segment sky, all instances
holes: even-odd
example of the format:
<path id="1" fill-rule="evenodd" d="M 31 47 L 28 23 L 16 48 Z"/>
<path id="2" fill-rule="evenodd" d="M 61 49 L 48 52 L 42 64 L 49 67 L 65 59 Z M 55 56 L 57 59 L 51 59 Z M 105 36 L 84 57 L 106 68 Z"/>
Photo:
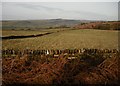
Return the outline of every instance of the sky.
<path id="1" fill-rule="evenodd" d="M 2 20 L 28 20 L 51 19 L 56 19 L 58 18 L 67 19 L 86 20 L 104 20 L 111 21 L 118 20 L 118 2 L 2 2 L 1 6 L 2 4 Z"/>

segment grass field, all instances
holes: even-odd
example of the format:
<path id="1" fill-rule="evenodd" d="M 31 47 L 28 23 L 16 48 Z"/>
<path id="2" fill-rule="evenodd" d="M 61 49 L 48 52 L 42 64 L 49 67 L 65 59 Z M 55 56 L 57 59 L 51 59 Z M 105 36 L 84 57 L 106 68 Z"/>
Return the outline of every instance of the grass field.
<path id="1" fill-rule="evenodd" d="M 104 48 L 111 49 L 118 49 L 118 31 L 98 30 L 87 29 L 85 30 L 69 30 L 63 31 L 56 33 L 51 34 L 40 37 L 28 38 L 23 39 L 19 39 L 3 40 L 2 42 L 2 46 L 4 50 L 4 48 L 23 49 L 27 48 L 34 49 L 58 49 L 75 48 L 91 48 L 106 49 Z M 3 36 L 11 35 L 15 34 L 13 35 L 21 35 L 36 34 L 44 32 L 47 32 L 45 31 L 3 31 Z M 49 31 L 56 31 L 54 30 L 46 30 Z"/>
<path id="2" fill-rule="evenodd" d="M 64 30 L 62 29 L 44 29 L 40 30 L 6 30 L 0 31 L 1 34 L 2 32 L 2 36 L 23 36 L 37 34 L 43 34 L 49 32 L 56 32 L 54 31 Z"/>
<path id="3" fill-rule="evenodd" d="M 9 54 L 4 57 L 4 54 L 2 57 L 2 72 L 3 76 L 2 81 L 3 85 L 16 84 L 16 85 L 23 84 L 25 85 L 30 84 L 41 84 L 39 85 L 46 84 L 63 84 L 84 84 L 119 84 L 118 79 L 118 66 L 119 54 L 118 52 L 112 53 L 95 52 L 90 53 L 83 52 L 83 53 L 74 55 L 75 59 L 66 59 L 71 57 L 73 55 L 66 55 L 60 54 L 56 59 L 55 55 L 29 55 L 23 54 L 23 56 L 19 55 L 19 54 L 15 56 Z M 94 49 L 92 48 L 103 49 L 118 49 L 118 43 L 119 43 L 118 39 L 118 35 L 119 31 L 111 30 L 103 30 L 83 29 L 76 29 L 76 30 L 61 28 L 63 29 L 53 29 L 33 30 L 22 30 L 24 31 L 18 30 L 4 30 L 2 31 L 3 35 L 1 36 L 12 36 L 12 35 L 16 36 L 20 36 L 24 35 L 24 36 L 36 34 L 43 34 L 47 32 L 53 32 L 53 33 L 37 37 L 24 38 L 18 39 L 10 39 L 2 40 L 2 48 L 4 49 L 8 48 L 19 49 L 19 50 L 28 48 L 33 50 L 36 49 L 67 49 L 65 48 L 74 49 L 89 48 Z"/>
<path id="4" fill-rule="evenodd" d="M 44 31 L 39 32 L 41 31 L 9 31 L 5 30 L 7 31 L 2 31 L 2 36 L 21 36 L 22 34 L 22 36 L 35 34 L 40 34 L 45 33 L 45 31 L 43 32 Z"/>

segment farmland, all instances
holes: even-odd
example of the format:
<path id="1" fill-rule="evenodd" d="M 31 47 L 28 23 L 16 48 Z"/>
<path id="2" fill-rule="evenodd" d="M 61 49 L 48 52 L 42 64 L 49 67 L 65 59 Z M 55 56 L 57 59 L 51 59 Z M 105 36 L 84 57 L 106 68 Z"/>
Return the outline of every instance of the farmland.
<path id="1" fill-rule="evenodd" d="M 34 30 L 35 29 L 31 30 L 4 30 L 3 28 L 2 32 L 1 30 L 0 33 L 2 33 L 2 35 L 3 37 L 8 36 L 24 36 L 28 35 L 41 34 L 48 32 L 54 32 L 59 31 L 65 29 L 63 28 L 59 29 L 49 29 L 48 31 L 48 29 Z"/>
<path id="2" fill-rule="evenodd" d="M 67 30 L 61 29 L 61 32 L 58 28 L 58 30 L 54 30 L 50 29 L 52 30 L 47 30 L 43 31 L 39 30 L 39 31 L 8 31 L 3 31 L 3 36 L 20 35 L 36 34 L 48 32 L 53 32 L 60 31 L 56 33 L 54 33 L 40 37 L 29 38 L 21 39 L 12 39 L 4 40 L 2 41 L 3 45 L 2 46 L 4 50 L 4 48 L 23 49 L 29 48 L 32 49 L 63 49 L 70 48 L 68 49 L 77 48 L 77 49 L 84 48 L 89 48 L 106 49 L 118 49 L 118 35 L 119 31 L 102 30 L 96 30 L 88 29 L 82 30 L 84 29 L 74 30 Z M 63 30 L 65 31 L 62 31 Z"/>
<path id="3" fill-rule="evenodd" d="M 38 32 L 39 31 L 34 31 L 34 34 L 33 31 L 2 31 L 2 35 L 3 37 L 6 36 L 18 36 L 16 35 L 22 36 L 20 35 L 24 36 L 27 35 L 40 34 L 45 33 L 45 31 L 43 32 L 44 31 Z"/>
<path id="4" fill-rule="evenodd" d="M 24 30 L 18 29 L 3 29 L 2 33 L 2 37 L 18 36 L 27 36 L 34 35 L 28 38 L 23 38 L 3 39 L 2 42 L 2 72 L 3 76 L 2 81 L 3 85 L 33 85 L 31 84 L 38 85 L 69 85 L 76 84 L 80 85 L 97 84 L 102 84 L 107 85 L 105 84 L 117 85 L 119 84 L 118 75 L 119 75 L 118 62 L 120 55 L 118 44 L 119 44 L 120 40 L 118 40 L 119 31 L 117 30 L 107 30 L 89 29 L 85 28 L 81 29 L 80 27 L 76 28 L 73 27 L 69 28 L 63 28 L 59 27 L 59 28 L 50 28 L 35 30 L 37 29 L 22 29 Z M 39 34 L 46 34 L 44 33 L 49 33 L 51 34 L 44 35 L 36 36 Z M 87 25 L 84 26 L 87 27 Z"/>
<path id="5" fill-rule="evenodd" d="M 52 2 L 41 2 L 35 1 L 30 2 L 22 0 L 19 2 L 12 2 L 7 0 L 5 1 L 2 0 L 0 7 L 2 7 L 2 15 L 0 18 L 0 28 L 1 26 L 0 34 L 1 32 L 0 41 L 1 45 L 0 54 L 0 64 L 1 62 L 0 69 L 0 84 L 3 86 L 48 86 L 70 86 L 75 85 L 80 86 L 84 85 L 89 86 L 105 86 L 109 85 L 114 86 L 119 86 L 120 82 L 120 69 L 119 65 L 120 57 L 120 22 L 118 9 L 120 5 L 118 7 L 118 2 L 103 2 L 99 3 L 95 2 L 74 2 L 64 1 L 66 2 L 52 0 Z"/>

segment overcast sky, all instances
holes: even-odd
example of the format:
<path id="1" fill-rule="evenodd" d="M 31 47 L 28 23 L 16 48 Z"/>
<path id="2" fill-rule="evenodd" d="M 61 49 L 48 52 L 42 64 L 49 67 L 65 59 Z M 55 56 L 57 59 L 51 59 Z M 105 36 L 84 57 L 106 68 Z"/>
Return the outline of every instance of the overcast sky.
<path id="1" fill-rule="evenodd" d="M 74 19 L 91 20 L 118 20 L 118 3 L 116 2 L 30 2 L 2 2 L 2 19 L 5 20 L 20 20 L 37 19 L 55 19 L 59 18 L 66 19 Z"/>

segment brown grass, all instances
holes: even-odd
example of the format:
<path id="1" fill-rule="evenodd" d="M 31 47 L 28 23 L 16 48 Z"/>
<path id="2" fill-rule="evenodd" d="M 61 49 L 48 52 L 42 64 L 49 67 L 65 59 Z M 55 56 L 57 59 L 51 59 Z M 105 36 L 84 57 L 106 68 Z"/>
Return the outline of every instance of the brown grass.
<path id="1" fill-rule="evenodd" d="M 68 30 L 61 32 L 51 34 L 39 37 L 31 38 L 21 39 L 5 40 L 2 41 L 2 48 L 5 49 L 5 48 L 12 49 L 10 48 L 15 49 L 24 49 L 28 48 L 33 49 L 67 49 L 65 48 L 72 49 L 76 48 L 79 49 L 84 48 L 88 48 L 105 49 L 118 49 L 118 44 L 119 42 L 118 37 L 119 31 L 115 31 L 99 30 L 91 30 L 88 29 L 84 30 Z"/>
<path id="2" fill-rule="evenodd" d="M 31 57 L 26 56 L 25 55 L 23 59 L 15 59 L 5 58 L 3 60 L 3 85 L 8 84 L 17 84 L 15 85 L 22 84 L 37 84 L 41 85 L 46 84 L 48 85 L 53 84 L 63 84 L 61 85 L 68 84 L 68 85 L 75 84 L 118 84 L 118 65 L 119 55 L 118 53 L 114 53 L 107 58 L 103 58 L 104 54 L 100 53 L 99 54 L 100 57 L 96 57 L 98 53 L 97 53 L 92 56 L 89 55 L 85 53 L 84 53 L 79 56 L 81 57 L 73 60 L 69 60 L 64 57 L 61 55 L 60 54 L 59 58 L 51 58 L 52 60 L 47 61 L 47 57 L 44 57 L 42 62 L 30 59 L 29 58 Z M 93 58 L 97 58 L 99 59 L 94 59 L 93 61 Z M 99 63 L 94 63 L 96 61 Z"/>

